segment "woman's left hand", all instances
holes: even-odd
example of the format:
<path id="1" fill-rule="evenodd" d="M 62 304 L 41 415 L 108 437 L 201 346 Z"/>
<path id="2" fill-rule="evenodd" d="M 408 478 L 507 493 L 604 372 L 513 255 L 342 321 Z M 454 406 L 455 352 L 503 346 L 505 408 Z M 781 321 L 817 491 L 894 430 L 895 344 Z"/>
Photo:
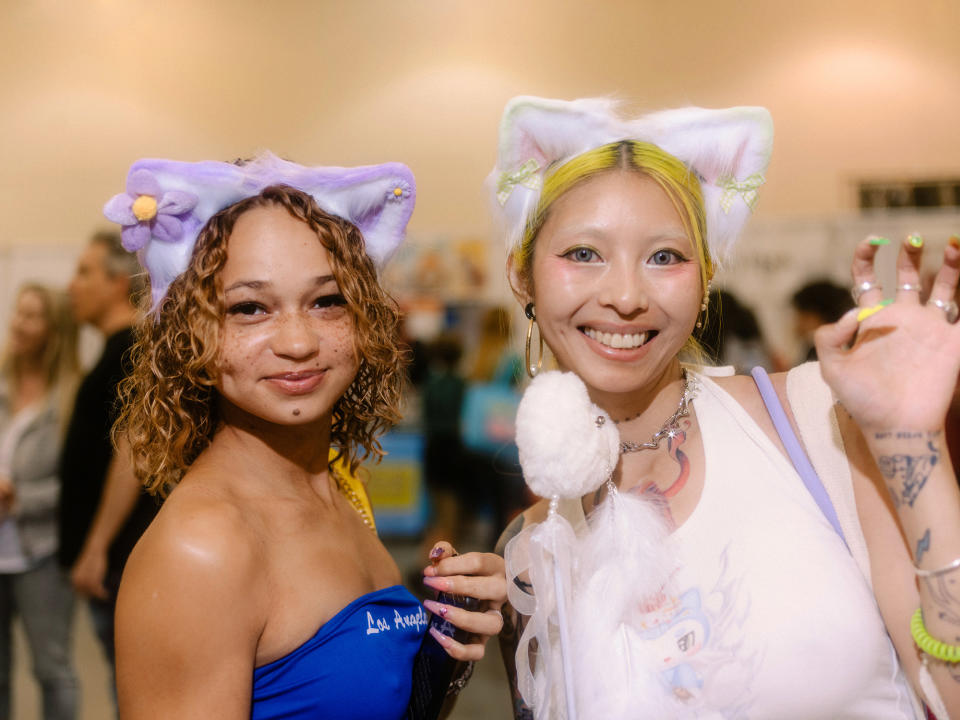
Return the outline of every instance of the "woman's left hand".
<path id="1" fill-rule="evenodd" d="M 934 431 L 942 428 L 960 371 L 960 324 L 948 321 L 948 314 L 956 314 L 955 298 L 960 270 L 960 242 L 952 237 L 944 253 L 944 261 L 936 276 L 929 300 L 923 305 L 920 301 L 920 263 L 922 256 L 922 242 L 906 240 L 900 248 L 897 266 L 897 288 L 892 303 L 880 308 L 884 292 L 877 284 L 873 261 L 879 247 L 867 239 L 857 245 L 852 271 L 855 288 L 866 288 L 859 297 L 859 307 L 845 315 L 836 323 L 821 327 L 814 336 L 823 376 L 839 400 L 862 429 L 876 431 Z"/>
<path id="2" fill-rule="evenodd" d="M 501 609 L 506 601 L 506 582 L 503 558 L 493 553 L 479 553 L 475 552 L 457 555 L 449 543 L 439 542 L 431 552 L 432 564 L 424 569 L 424 583 L 430 588 L 451 595 L 467 596 L 480 602 L 477 610 L 469 610 L 431 600 L 424 601 L 425 606 L 431 613 L 440 615 L 447 621 L 470 634 L 469 642 L 462 643 L 446 635 L 437 633 L 433 635 L 450 656 L 460 661 L 475 661 L 483 658 L 485 645 L 489 638 L 499 633 L 503 625 Z"/>

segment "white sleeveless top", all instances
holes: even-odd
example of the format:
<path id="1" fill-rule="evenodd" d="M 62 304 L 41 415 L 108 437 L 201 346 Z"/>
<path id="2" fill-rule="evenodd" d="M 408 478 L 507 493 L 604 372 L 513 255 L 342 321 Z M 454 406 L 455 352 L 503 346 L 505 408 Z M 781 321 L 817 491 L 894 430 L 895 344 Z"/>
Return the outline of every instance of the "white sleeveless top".
<path id="1" fill-rule="evenodd" d="M 674 534 L 681 562 L 673 597 L 645 616 L 643 635 L 662 649 L 661 680 L 688 711 L 680 717 L 699 718 L 915 720 L 909 691 L 870 588 L 840 537 L 825 519 L 791 464 L 738 403 L 708 378 L 698 375 L 701 390 L 693 403 L 703 440 L 706 470 L 702 495 L 693 513 Z M 575 527 L 584 520 L 579 502 L 562 504 Z"/>

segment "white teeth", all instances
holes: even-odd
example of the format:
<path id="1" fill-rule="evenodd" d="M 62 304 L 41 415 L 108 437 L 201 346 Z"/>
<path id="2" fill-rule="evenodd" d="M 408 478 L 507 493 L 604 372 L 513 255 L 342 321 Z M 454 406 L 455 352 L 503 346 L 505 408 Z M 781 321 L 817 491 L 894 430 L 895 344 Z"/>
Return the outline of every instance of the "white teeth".
<path id="1" fill-rule="evenodd" d="M 604 345 L 617 349 L 631 349 L 643 345 L 646 340 L 647 336 L 646 332 L 627 334 L 599 332 L 591 328 L 586 328 L 584 331 L 587 336 Z"/>

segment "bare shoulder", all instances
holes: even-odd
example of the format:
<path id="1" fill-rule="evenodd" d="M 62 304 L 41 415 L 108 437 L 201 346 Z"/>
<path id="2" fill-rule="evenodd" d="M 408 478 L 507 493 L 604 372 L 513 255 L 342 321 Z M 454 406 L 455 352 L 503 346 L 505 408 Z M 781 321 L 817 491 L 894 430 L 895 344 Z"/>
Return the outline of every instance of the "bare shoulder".
<path id="1" fill-rule="evenodd" d="M 208 578 L 207 584 L 245 580 L 258 561 L 259 544 L 241 508 L 222 497 L 199 488 L 185 486 L 176 489 L 165 502 L 155 520 L 144 534 L 131 555 L 127 568 L 131 583 L 152 576 L 161 576 L 175 567 L 177 576 L 197 573 L 199 578 Z"/>
<path id="2" fill-rule="evenodd" d="M 506 544 L 526 527 L 530 525 L 539 523 L 546 519 L 550 502 L 546 500 L 541 500 L 515 517 L 508 525 L 501 535 L 495 547 L 495 552 L 503 557 Z"/>
<path id="3" fill-rule="evenodd" d="M 116 609 L 117 680 L 120 705 L 124 717 L 248 717 L 251 681 L 258 640 L 265 621 L 262 557 L 257 539 L 237 507 L 215 495 L 182 486 L 174 491 L 131 555 L 124 572 Z"/>

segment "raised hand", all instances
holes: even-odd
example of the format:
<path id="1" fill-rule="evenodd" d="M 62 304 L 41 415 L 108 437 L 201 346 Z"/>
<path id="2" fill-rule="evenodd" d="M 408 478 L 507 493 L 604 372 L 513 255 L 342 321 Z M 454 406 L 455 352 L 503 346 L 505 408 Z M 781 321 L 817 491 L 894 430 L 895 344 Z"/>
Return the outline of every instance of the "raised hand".
<path id="1" fill-rule="evenodd" d="M 960 325 L 956 324 L 957 307 L 955 299 L 960 271 L 960 240 L 950 238 L 928 302 L 921 304 L 919 269 L 923 251 L 923 240 L 914 235 L 905 240 L 900 248 L 897 265 L 897 289 L 884 301 L 884 291 L 877 283 L 873 260 L 879 248 L 869 238 L 858 244 L 854 254 L 852 273 L 858 307 L 833 324 L 821 327 L 814 336 L 823 375 L 842 404 L 862 428 L 879 431 L 933 431 L 942 428 L 960 369 Z"/>

